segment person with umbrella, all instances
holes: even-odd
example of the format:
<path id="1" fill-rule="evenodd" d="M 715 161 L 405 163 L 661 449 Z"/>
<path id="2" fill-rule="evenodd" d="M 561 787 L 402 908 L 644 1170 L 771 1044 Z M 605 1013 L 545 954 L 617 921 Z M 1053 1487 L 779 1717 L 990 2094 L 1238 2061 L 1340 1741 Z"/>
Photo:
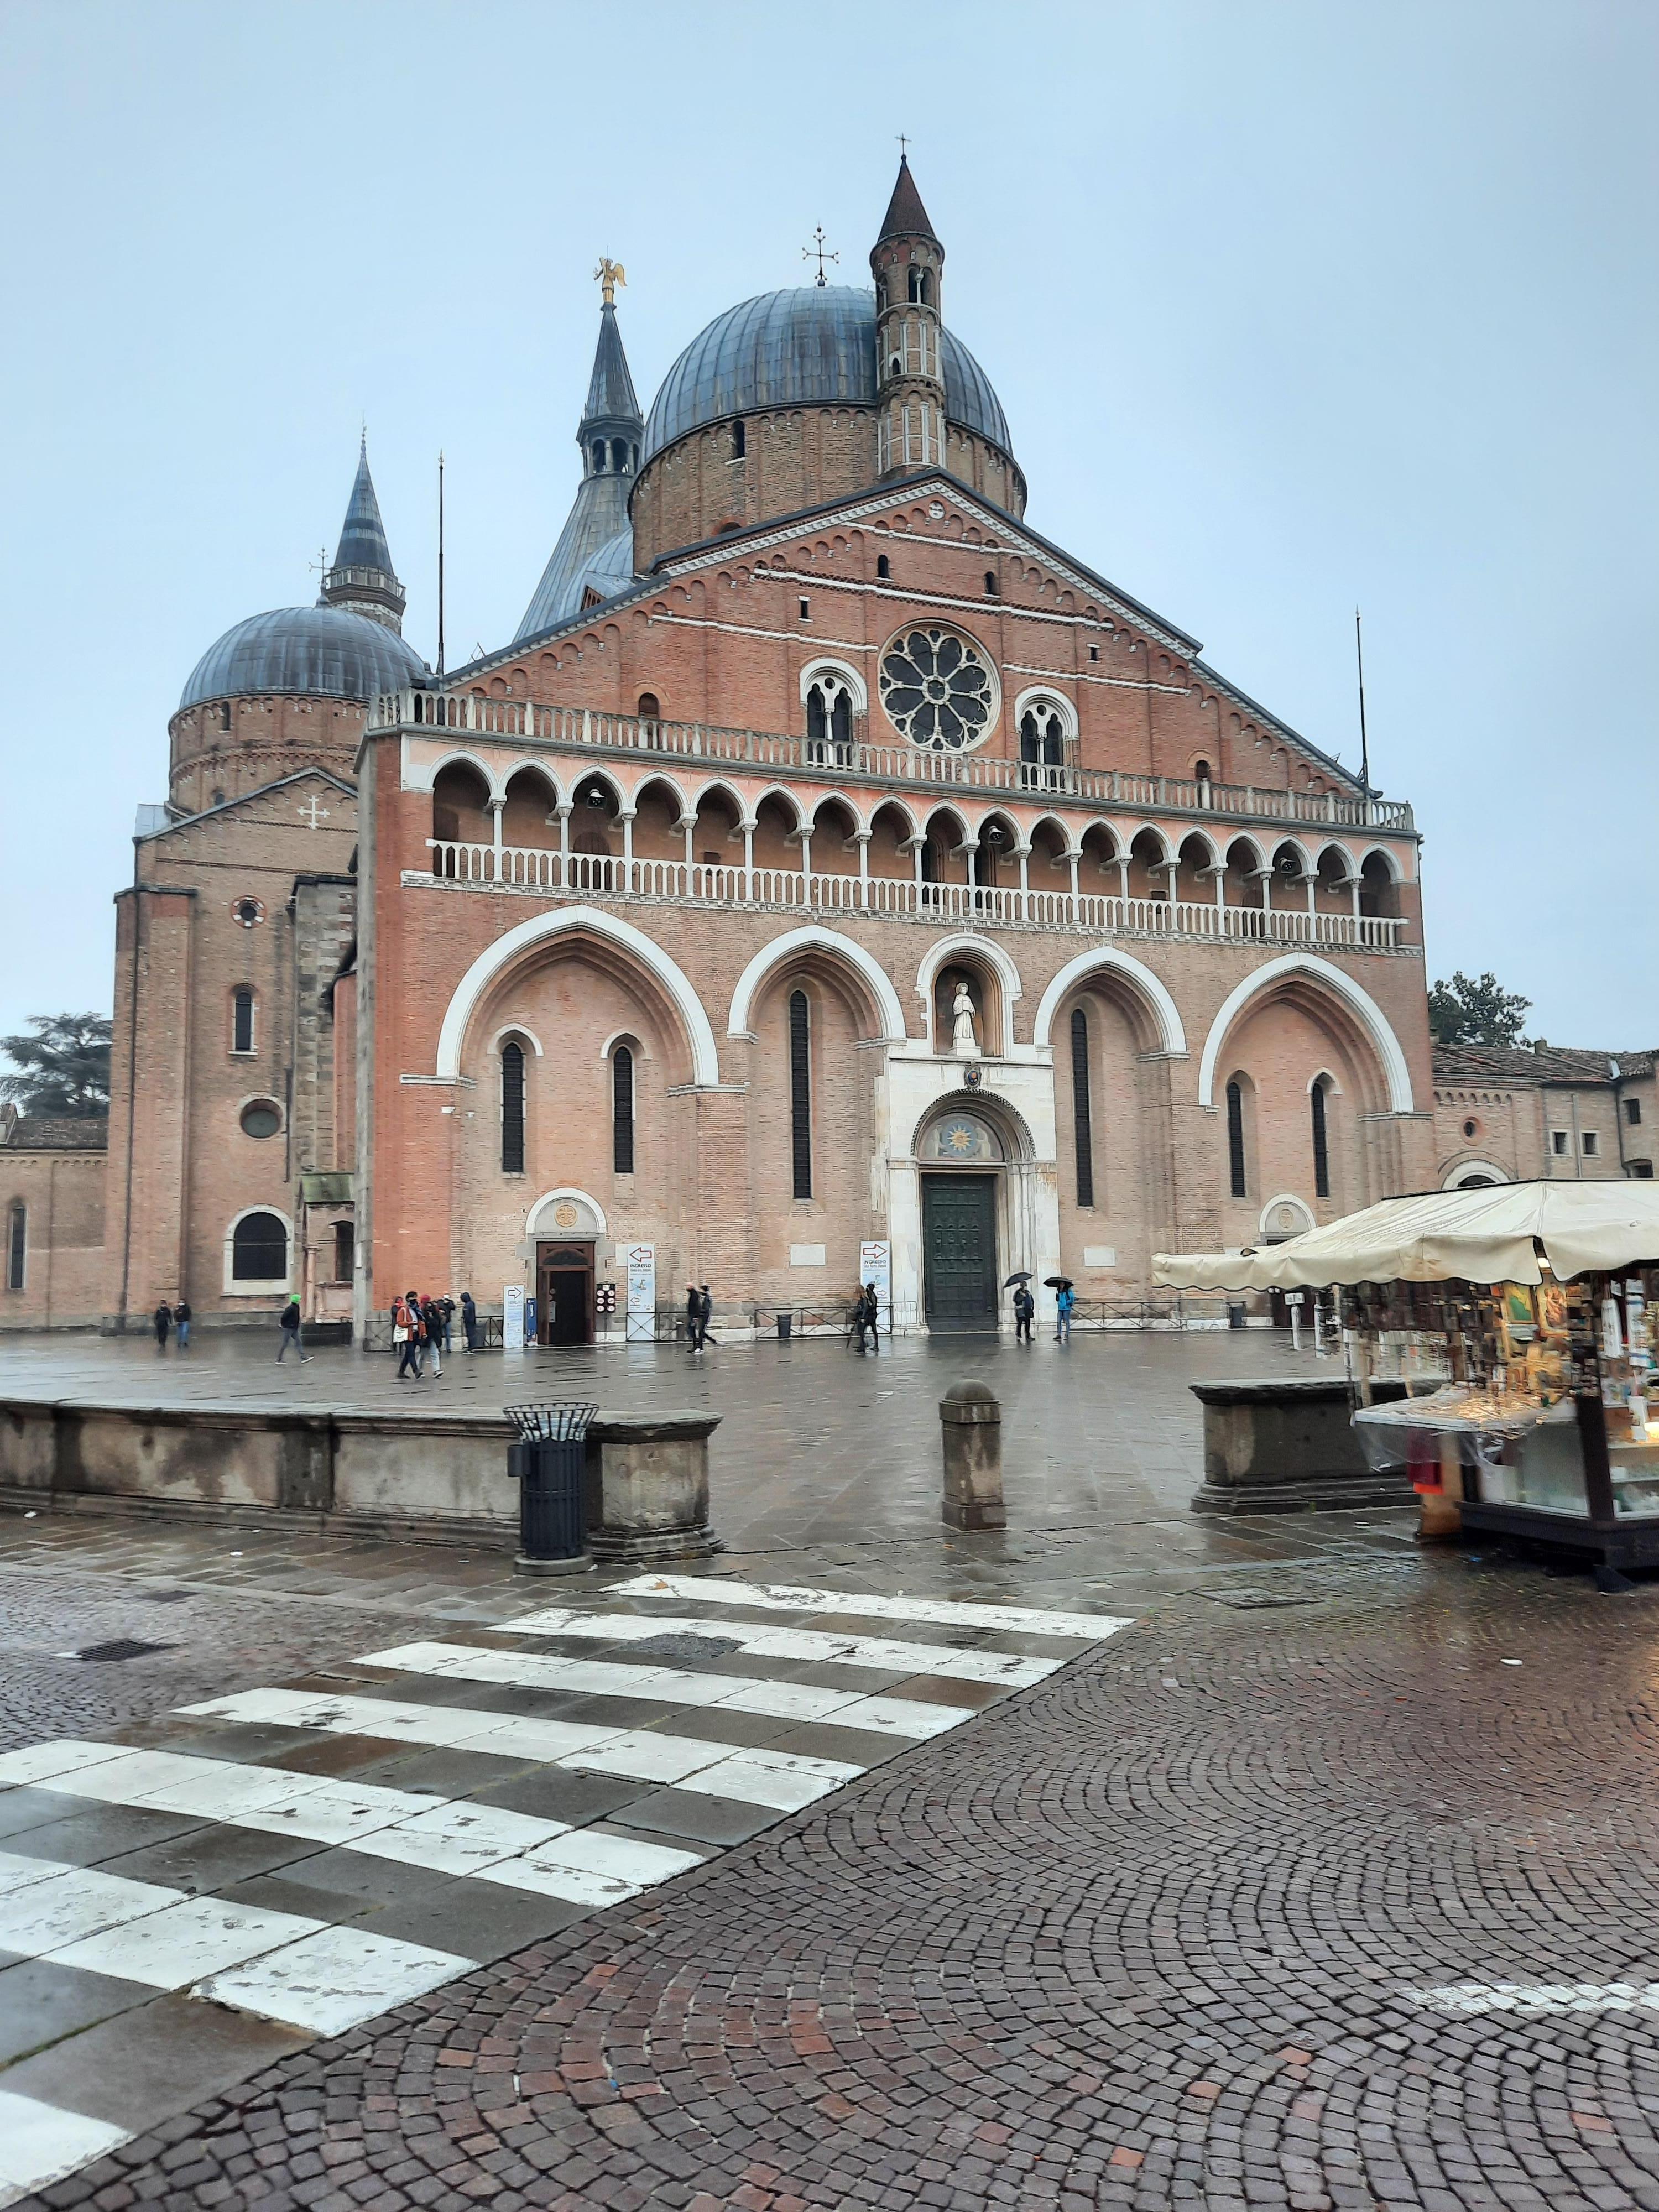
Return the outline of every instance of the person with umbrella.
<path id="1" fill-rule="evenodd" d="M 1072 1279 L 1061 1277 L 1045 1278 L 1045 1285 L 1056 1291 L 1056 1323 L 1055 1341 L 1069 1343 L 1075 1299 Z"/>
<path id="2" fill-rule="evenodd" d="M 1030 1291 L 1030 1271 L 1019 1271 L 1008 1277 L 1004 1287 L 1014 1287 L 1013 1309 L 1016 1320 L 1016 1342 L 1032 1343 L 1032 1322 L 1036 1309 L 1035 1300 Z"/>

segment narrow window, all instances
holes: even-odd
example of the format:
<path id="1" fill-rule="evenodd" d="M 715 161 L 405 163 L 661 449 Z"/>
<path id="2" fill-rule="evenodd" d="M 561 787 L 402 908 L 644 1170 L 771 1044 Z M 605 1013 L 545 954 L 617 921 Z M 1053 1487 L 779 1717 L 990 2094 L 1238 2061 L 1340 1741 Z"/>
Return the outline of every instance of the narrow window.
<path id="1" fill-rule="evenodd" d="M 217 709 L 217 720 L 218 727 L 221 732 L 228 732 L 231 727 L 231 707 L 228 702 L 221 703 Z"/>
<path id="2" fill-rule="evenodd" d="M 799 601 L 799 618 L 803 622 L 810 620 L 810 599 L 803 596 Z"/>
<path id="3" fill-rule="evenodd" d="M 744 459 L 746 454 L 746 427 L 743 420 L 739 419 L 732 423 L 732 459 Z"/>
<path id="4" fill-rule="evenodd" d="M 501 1058 L 501 1167 L 503 1173 L 518 1174 L 525 1170 L 525 1066 L 523 1048 L 511 1040 L 502 1048 Z"/>
<path id="5" fill-rule="evenodd" d="M 1326 1104 L 1326 1085 L 1322 1080 L 1315 1082 L 1310 1093 L 1310 1104 L 1316 1196 L 1327 1199 L 1331 1195 Z"/>
<path id="6" fill-rule="evenodd" d="M 1089 658 L 1091 662 L 1097 662 L 1099 658 L 1099 648 L 1097 644 L 1091 643 L 1089 647 Z"/>
<path id="7" fill-rule="evenodd" d="M 334 1224 L 334 1279 L 337 1283 L 348 1283 L 352 1280 L 355 1263 L 355 1227 L 351 1222 L 339 1222 Z"/>
<path id="8" fill-rule="evenodd" d="M 998 581 L 995 572 L 987 571 L 984 574 L 984 586 L 985 595 L 988 597 L 998 597 Z"/>
<path id="9" fill-rule="evenodd" d="M 626 441 L 614 439 L 611 442 L 611 464 L 613 471 L 619 474 L 626 472 L 628 463 L 628 446 Z"/>
<path id="10" fill-rule="evenodd" d="M 1599 1151 L 1599 1138 L 1597 1133 L 1584 1130 L 1582 1133 L 1582 1144 L 1583 1154 L 1588 1157 L 1596 1155 Z"/>
<path id="11" fill-rule="evenodd" d="M 592 450 L 593 468 L 595 472 L 603 472 L 605 469 L 605 443 L 603 439 L 593 441 Z"/>
<path id="12" fill-rule="evenodd" d="M 1201 785 L 1208 785 L 1212 780 L 1212 769 L 1207 760 L 1200 759 L 1194 764 L 1194 780 Z"/>
<path id="13" fill-rule="evenodd" d="M 1631 1097 L 1624 1102 L 1626 1120 L 1628 1126 L 1639 1126 L 1642 1121 L 1641 1104 L 1639 1098 Z"/>
<path id="14" fill-rule="evenodd" d="M 793 1179 L 793 1195 L 797 1200 L 809 1200 L 812 1197 L 808 1000 L 804 991 L 793 992 L 789 1000 L 790 1091 Z"/>
<path id="15" fill-rule="evenodd" d="M 238 987 L 233 995 L 233 1053 L 250 1054 L 254 1051 L 254 1019 L 255 995 L 250 987 Z"/>
<path id="16" fill-rule="evenodd" d="M 1568 1152 L 1568 1131 L 1557 1129 L 1551 1133 L 1553 1154 L 1556 1156 L 1565 1156 Z"/>
<path id="17" fill-rule="evenodd" d="M 1087 1020 L 1085 1012 L 1079 1007 L 1073 1012 L 1071 1028 L 1078 1206 L 1092 1208 L 1094 1200 Z"/>
<path id="18" fill-rule="evenodd" d="M 635 1125 L 634 1060 L 630 1049 L 619 1046 L 614 1054 L 612 1065 L 613 1168 L 617 1175 L 632 1175 L 635 1170 Z"/>
<path id="19" fill-rule="evenodd" d="M 658 696 L 649 691 L 639 695 L 636 709 L 638 718 L 643 721 L 653 721 L 659 719 L 661 711 Z"/>
<path id="20" fill-rule="evenodd" d="M 1241 1085 L 1235 1079 L 1226 1085 L 1226 1099 L 1231 1195 L 1237 1200 L 1247 1196 L 1243 1096 Z"/>
<path id="21" fill-rule="evenodd" d="M 890 561 L 885 554 L 877 556 L 877 575 L 878 580 L 889 580 L 890 576 Z"/>
<path id="22" fill-rule="evenodd" d="M 20 1292 L 26 1287 L 27 1210 L 23 1201 L 14 1201 L 9 1212 L 7 1245 L 7 1289 Z"/>

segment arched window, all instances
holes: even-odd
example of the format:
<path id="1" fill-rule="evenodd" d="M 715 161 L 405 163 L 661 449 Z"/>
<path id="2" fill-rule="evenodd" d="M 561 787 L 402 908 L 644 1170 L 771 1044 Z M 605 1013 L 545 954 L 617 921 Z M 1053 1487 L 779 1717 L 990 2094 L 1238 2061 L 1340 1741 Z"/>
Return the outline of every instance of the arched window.
<path id="1" fill-rule="evenodd" d="M 234 1225 L 232 1241 L 232 1279 L 236 1282 L 285 1283 L 289 1275 L 288 1231 L 282 1218 L 271 1212 L 256 1212 L 244 1215 Z"/>
<path id="2" fill-rule="evenodd" d="M 1077 1184 L 1077 1202 L 1079 1207 L 1093 1207 L 1094 1199 L 1090 1083 L 1088 1023 L 1084 1008 L 1074 1009 L 1071 1019 L 1072 1061 Z"/>
<path id="3" fill-rule="evenodd" d="M 9 1209 L 7 1225 L 6 1267 L 6 1286 L 9 1291 L 21 1291 L 26 1286 L 27 1237 L 27 1209 L 23 1200 L 14 1200 Z"/>
<path id="4" fill-rule="evenodd" d="M 985 571 L 983 575 L 984 591 L 987 597 L 999 597 L 999 585 L 995 571 Z"/>
<path id="5" fill-rule="evenodd" d="M 236 987 L 233 995 L 233 1030 L 231 1050 L 238 1054 L 252 1054 L 255 1048 L 255 994 L 251 986 Z"/>
<path id="6" fill-rule="evenodd" d="M 1328 1081 L 1322 1076 L 1316 1079 L 1310 1089 L 1311 1128 L 1316 1196 L 1328 1199 L 1331 1193 L 1326 1098 Z"/>
<path id="7" fill-rule="evenodd" d="M 613 1170 L 618 1176 L 635 1172 L 635 1066 L 633 1053 L 627 1046 L 618 1046 L 612 1055 Z"/>
<path id="8" fill-rule="evenodd" d="M 732 451 L 733 459 L 744 459 L 746 454 L 746 427 L 743 419 L 739 418 L 733 422 L 732 428 Z"/>
<path id="9" fill-rule="evenodd" d="M 592 448 L 592 465 L 595 472 L 604 472 L 605 465 L 605 442 L 602 438 L 593 441 Z"/>
<path id="10" fill-rule="evenodd" d="M 1195 781 L 1201 787 L 1209 785 L 1212 779 L 1212 771 L 1210 763 L 1206 759 L 1200 759 L 1194 765 L 1194 774 Z"/>
<path id="11" fill-rule="evenodd" d="M 507 1174 L 521 1174 L 525 1166 L 525 1059 L 523 1047 L 511 1039 L 503 1045 L 501 1054 L 501 1170 Z"/>
<path id="12" fill-rule="evenodd" d="M 638 696 L 636 712 L 641 721 L 653 721 L 659 719 L 661 711 L 658 696 L 652 692 L 647 691 Z"/>
<path id="13" fill-rule="evenodd" d="M 1020 718 L 1021 784 L 1027 788 L 1055 788 L 1060 784 L 1063 768 L 1066 725 L 1060 706 L 1052 700 L 1040 698 L 1029 702 Z"/>
<path id="14" fill-rule="evenodd" d="M 1238 1080 L 1228 1081 L 1225 1090 L 1231 1195 L 1236 1199 L 1243 1199 L 1248 1195 L 1243 1091 Z"/>
<path id="15" fill-rule="evenodd" d="M 885 580 L 890 579 L 890 562 L 889 556 L 884 554 L 878 556 L 876 567 L 877 579 Z"/>
<path id="16" fill-rule="evenodd" d="M 908 297 L 910 304 L 923 304 L 925 298 L 925 273 L 921 267 L 912 264 L 908 270 Z"/>
<path id="17" fill-rule="evenodd" d="M 852 765 L 853 698 L 851 690 L 843 678 L 827 670 L 814 678 L 806 694 L 808 758 L 814 764 Z"/>
<path id="18" fill-rule="evenodd" d="M 628 466 L 628 444 L 625 440 L 617 439 L 612 441 L 611 448 L 612 471 L 617 473 L 625 473 Z"/>
<path id="19" fill-rule="evenodd" d="M 805 993 L 798 989 L 790 995 L 788 1008 L 793 1194 L 796 1200 L 810 1200 L 812 1196 L 811 1107 L 811 1080 L 809 1037 L 809 1004 Z"/>

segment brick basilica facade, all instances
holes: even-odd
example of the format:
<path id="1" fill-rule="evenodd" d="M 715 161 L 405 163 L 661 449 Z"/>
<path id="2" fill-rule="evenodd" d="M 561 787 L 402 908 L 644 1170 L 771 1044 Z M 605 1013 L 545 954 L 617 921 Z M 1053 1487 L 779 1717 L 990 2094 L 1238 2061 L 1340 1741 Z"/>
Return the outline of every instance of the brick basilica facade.
<path id="1" fill-rule="evenodd" d="M 513 642 L 439 678 L 401 640 L 402 599 L 364 457 L 321 603 L 241 623 L 204 657 L 173 721 L 170 799 L 140 826 L 136 884 L 118 901 L 114 1073 L 101 1248 L 76 1319 L 133 1317 L 183 1294 L 201 1319 L 268 1314 L 292 1288 L 312 1316 L 383 1341 L 390 1300 L 403 1288 L 535 1297 L 544 1340 L 586 1339 L 603 1284 L 668 1306 L 703 1282 L 731 1331 L 777 1309 L 837 1303 L 877 1271 L 899 1327 L 994 1327 L 1007 1274 L 1071 1275 L 1082 1298 L 1132 1299 L 1148 1285 L 1153 1251 L 1256 1243 L 1437 1178 L 1413 822 L 1204 663 L 1196 641 L 1026 526 L 1026 484 L 990 380 L 940 317 L 945 256 L 905 165 L 871 257 L 874 291 L 818 284 L 761 296 L 717 318 L 672 367 L 647 416 L 634 397 L 609 264 L 574 508 Z"/>

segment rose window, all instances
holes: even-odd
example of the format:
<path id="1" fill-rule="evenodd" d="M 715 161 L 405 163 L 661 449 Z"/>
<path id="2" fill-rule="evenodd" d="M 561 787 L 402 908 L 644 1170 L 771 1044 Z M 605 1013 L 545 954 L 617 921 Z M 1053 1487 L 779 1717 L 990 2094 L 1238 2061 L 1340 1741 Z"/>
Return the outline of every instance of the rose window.
<path id="1" fill-rule="evenodd" d="M 884 710 L 896 728 L 913 744 L 928 750 L 961 751 L 975 745 L 987 734 L 994 714 L 995 690 L 993 672 L 975 643 L 950 629 L 930 627 L 913 629 L 894 641 L 882 658 L 878 685 Z"/>

